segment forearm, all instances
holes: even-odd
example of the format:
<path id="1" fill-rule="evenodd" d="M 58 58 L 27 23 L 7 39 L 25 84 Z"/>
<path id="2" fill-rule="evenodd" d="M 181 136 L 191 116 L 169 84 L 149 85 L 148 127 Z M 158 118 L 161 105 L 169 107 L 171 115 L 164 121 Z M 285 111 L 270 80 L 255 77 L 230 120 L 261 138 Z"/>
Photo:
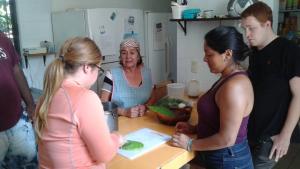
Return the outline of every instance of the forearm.
<path id="1" fill-rule="evenodd" d="M 147 109 L 149 106 L 153 106 L 155 101 L 155 93 L 153 89 L 152 90 L 149 100 L 144 104 L 146 107 Z"/>
<path id="2" fill-rule="evenodd" d="M 292 133 L 294 129 L 297 124 L 300 117 L 300 96 L 294 96 L 291 101 L 288 112 L 286 120 L 284 125 L 280 133 L 281 134 L 283 134 L 289 137 L 291 137 Z"/>
<path id="3" fill-rule="evenodd" d="M 18 87 L 19 90 L 22 98 L 26 104 L 26 106 L 34 106 L 34 102 L 32 96 L 27 82 L 23 72 L 19 65 L 17 63 L 14 67 L 14 73 Z"/>
<path id="4" fill-rule="evenodd" d="M 232 146 L 235 144 L 227 138 L 218 133 L 216 134 L 211 136 L 203 139 L 200 139 L 193 141 L 190 147 L 191 150 L 194 151 L 202 151 L 215 150 L 227 147 Z"/>
<path id="5" fill-rule="evenodd" d="M 118 108 L 117 112 L 118 110 L 118 115 L 125 116 L 126 116 L 125 111 L 127 109 L 122 108 Z"/>

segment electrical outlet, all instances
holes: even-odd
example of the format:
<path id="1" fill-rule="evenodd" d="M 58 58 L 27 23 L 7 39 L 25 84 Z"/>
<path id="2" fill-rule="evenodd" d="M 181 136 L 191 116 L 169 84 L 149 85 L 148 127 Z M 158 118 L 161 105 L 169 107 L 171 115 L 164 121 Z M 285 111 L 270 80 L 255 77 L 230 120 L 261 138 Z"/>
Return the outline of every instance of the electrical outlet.
<path id="1" fill-rule="evenodd" d="M 191 64 L 191 72 L 193 73 L 197 73 L 198 71 L 198 61 L 192 61 Z"/>

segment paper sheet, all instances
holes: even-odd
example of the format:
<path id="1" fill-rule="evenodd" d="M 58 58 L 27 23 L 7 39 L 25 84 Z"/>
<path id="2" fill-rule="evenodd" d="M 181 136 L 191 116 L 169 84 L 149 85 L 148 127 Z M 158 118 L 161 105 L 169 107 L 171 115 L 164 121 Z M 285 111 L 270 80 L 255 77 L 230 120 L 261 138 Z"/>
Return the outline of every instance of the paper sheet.
<path id="1" fill-rule="evenodd" d="M 135 34 L 129 33 L 125 33 L 124 36 L 123 40 L 131 37 L 135 38 L 138 42 L 139 41 L 139 37 L 138 33 L 133 33 Z"/>
<path id="2" fill-rule="evenodd" d="M 116 54 L 115 39 L 114 34 L 112 34 L 110 30 L 105 29 L 105 27 L 104 26 L 100 26 L 100 36 L 99 47 L 103 56 L 112 55 Z"/>
<path id="3" fill-rule="evenodd" d="M 135 31 L 135 29 L 134 18 L 132 21 L 132 18 L 127 18 L 129 19 L 124 19 L 124 32 L 126 32 L 131 33 Z"/>
<path id="4" fill-rule="evenodd" d="M 153 32 L 154 30 L 153 34 L 154 32 L 153 37 L 154 35 L 153 39 L 153 42 L 154 50 L 164 50 L 165 48 L 165 40 L 166 42 L 165 35 L 165 26 L 164 22 L 159 22 L 161 23 L 154 23 Z"/>

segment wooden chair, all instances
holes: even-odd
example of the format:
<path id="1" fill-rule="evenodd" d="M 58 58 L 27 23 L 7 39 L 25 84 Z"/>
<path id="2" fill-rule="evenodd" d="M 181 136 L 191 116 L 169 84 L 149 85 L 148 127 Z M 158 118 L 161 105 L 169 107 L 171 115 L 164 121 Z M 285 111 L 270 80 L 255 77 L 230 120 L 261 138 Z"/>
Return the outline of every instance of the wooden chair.
<path id="1" fill-rule="evenodd" d="M 161 99 L 168 94 L 167 91 L 167 84 L 174 83 L 174 81 L 172 80 L 164 82 L 154 85 L 155 97 L 155 103 L 157 102 Z"/>

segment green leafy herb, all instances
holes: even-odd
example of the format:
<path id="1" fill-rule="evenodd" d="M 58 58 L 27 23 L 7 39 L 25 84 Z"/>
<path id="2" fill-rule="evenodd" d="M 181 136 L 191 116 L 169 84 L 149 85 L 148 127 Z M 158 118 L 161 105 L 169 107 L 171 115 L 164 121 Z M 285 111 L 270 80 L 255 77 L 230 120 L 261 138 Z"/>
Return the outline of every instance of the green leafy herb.
<path id="1" fill-rule="evenodd" d="M 122 149 L 130 151 L 141 150 L 144 146 L 144 144 L 140 142 L 135 141 L 127 140 L 130 144 L 122 146 Z"/>
<path id="2" fill-rule="evenodd" d="M 182 103 L 186 105 L 187 105 L 191 106 L 190 105 L 188 102 L 181 99 L 172 98 L 168 97 L 165 97 L 162 99 L 158 102 L 157 102 L 156 106 L 161 106 L 169 108 L 177 108 L 178 106 L 178 104 Z"/>
<path id="3" fill-rule="evenodd" d="M 161 114 L 166 117 L 172 117 L 176 116 L 174 114 L 169 108 L 160 106 L 149 106 L 149 110 L 150 109 Z"/>

